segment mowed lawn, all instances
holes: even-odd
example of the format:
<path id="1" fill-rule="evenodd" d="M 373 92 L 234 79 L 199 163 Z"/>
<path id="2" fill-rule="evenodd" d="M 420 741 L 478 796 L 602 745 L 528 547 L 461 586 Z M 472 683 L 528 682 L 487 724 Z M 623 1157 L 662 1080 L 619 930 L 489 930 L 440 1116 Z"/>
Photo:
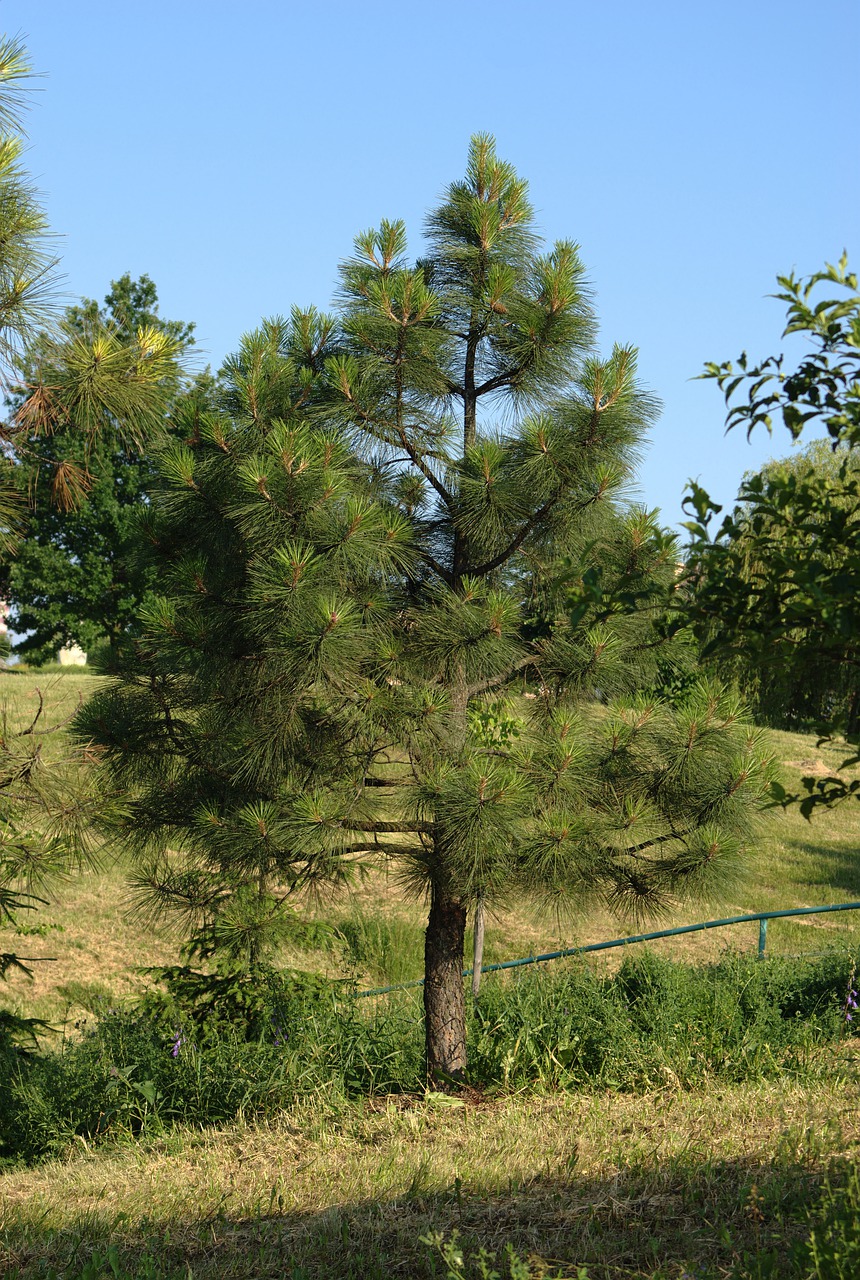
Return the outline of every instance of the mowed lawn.
<path id="1" fill-rule="evenodd" d="M 121 847 L 105 846 L 97 868 L 78 871 L 56 885 L 50 903 L 37 912 L 20 912 L 15 926 L 0 928 L 0 951 L 15 951 L 36 960 L 33 980 L 14 975 L 3 994 L 19 1011 L 58 1022 L 78 1020 L 141 989 L 144 968 L 176 962 L 180 940 L 169 923 L 142 922 L 129 914 L 128 863 Z M 747 881 L 725 901 L 683 907 L 652 923 L 656 929 L 727 915 L 860 900 L 860 805 L 850 801 L 834 811 L 819 811 L 809 823 L 795 810 L 774 810 L 762 815 L 760 837 L 750 855 Z M 281 955 L 282 963 L 338 976 L 348 973 L 367 985 L 411 979 L 421 975 L 426 906 L 403 895 L 394 873 L 371 872 L 352 892 L 321 902 L 295 902 L 296 922 L 320 921 L 335 928 L 334 938 L 319 930 L 297 930 L 296 942 Z M 512 901 L 488 919 L 485 964 L 610 939 L 631 932 L 622 922 L 599 910 L 560 918 L 542 913 L 529 903 Z M 61 724 L 97 686 L 100 678 L 80 668 L 60 673 L 0 673 L 0 704 L 5 705 L 8 729 L 29 724 L 42 693 L 47 725 Z M 770 923 L 768 950 L 792 954 L 814 952 L 860 940 L 860 912 L 843 912 Z M 813 736 L 773 731 L 770 738 L 787 787 L 796 791 L 802 775 L 828 773 L 846 756 L 839 744 L 818 746 Z M 750 924 L 663 940 L 650 944 L 668 957 L 694 960 L 715 957 L 727 948 L 755 950 L 759 926 Z M 48 763 L 67 748 L 63 731 L 49 735 L 44 748 Z M 594 963 L 617 965 L 621 951 L 611 951 L 594 956 Z"/>

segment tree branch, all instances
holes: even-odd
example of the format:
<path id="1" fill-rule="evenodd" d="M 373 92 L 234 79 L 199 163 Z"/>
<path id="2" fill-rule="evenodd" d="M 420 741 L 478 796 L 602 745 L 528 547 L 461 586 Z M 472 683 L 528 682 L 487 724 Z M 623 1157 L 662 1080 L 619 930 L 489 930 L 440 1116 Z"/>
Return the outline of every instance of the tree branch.
<path id="1" fill-rule="evenodd" d="M 519 671 L 530 665 L 536 665 L 538 661 L 538 655 L 528 654 L 516 662 L 503 673 L 467 687 L 467 696 L 471 697 L 481 693 L 505 683 Z"/>
<path id="2" fill-rule="evenodd" d="M 372 820 L 344 819 L 340 825 L 347 830 L 361 832 L 398 834 L 403 832 L 432 834 L 435 830 L 435 824 L 428 822 L 388 822 Z"/>
<path id="3" fill-rule="evenodd" d="M 471 572 L 477 576 L 483 576 L 505 563 L 520 547 L 530 534 L 540 523 L 562 496 L 563 490 L 559 489 L 556 494 L 545 502 L 526 522 L 504 550 L 490 560 L 479 566 L 473 568 Z"/>
<path id="4" fill-rule="evenodd" d="M 393 855 L 401 855 L 405 853 L 418 851 L 419 846 L 406 844 L 366 842 L 368 843 L 357 843 L 346 847 L 338 851 L 341 856 L 362 853 L 381 853 Z"/>
<path id="5" fill-rule="evenodd" d="M 452 574 L 431 555 L 423 550 L 420 554 L 430 568 L 450 586 L 453 586 L 454 579 Z"/>

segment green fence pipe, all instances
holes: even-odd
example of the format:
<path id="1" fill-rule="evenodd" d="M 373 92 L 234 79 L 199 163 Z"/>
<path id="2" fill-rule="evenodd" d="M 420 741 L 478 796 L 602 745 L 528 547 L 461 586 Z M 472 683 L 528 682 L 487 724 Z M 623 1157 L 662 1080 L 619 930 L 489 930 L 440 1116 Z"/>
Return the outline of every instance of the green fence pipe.
<path id="1" fill-rule="evenodd" d="M 760 925 L 759 938 L 759 955 L 764 953 L 767 920 L 773 919 L 849 910 L 860 910 L 860 901 L 822 906 L 787 909 L 734 916 L 586 945 L 504 962 L 482 966 L 481 973 L 493 972 L 597 951 L 736 924 L 758 921 Z M 407 982 L 356 993 L 356 998 L 387 994 L 393 991 L 418 987 L 424 985 L 424 978 Z M 463 969 L 462 977 L 469 977 L 472 973 L 472 968 Z"/>

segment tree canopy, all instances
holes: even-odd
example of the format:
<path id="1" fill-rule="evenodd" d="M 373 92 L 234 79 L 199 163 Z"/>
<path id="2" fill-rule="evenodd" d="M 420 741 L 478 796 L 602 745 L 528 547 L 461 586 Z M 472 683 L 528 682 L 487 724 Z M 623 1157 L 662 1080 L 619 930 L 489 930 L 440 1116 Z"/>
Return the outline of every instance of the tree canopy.
<path id="1" fill-rule="evenodd" d="M 844 483 L 845 475 L 858 479 L 860 457 L 839 445 L 835 450 L 827 440 L 815 440 L 785 459 L 768 463 L 759 472 L 745 477 L 739 504 L 732 515 L 736 584 L 745 570 L 744 591 L 756 594 L 759 613 L 776 619 L 795 586 L 797 562 L 801 560 L 820 594 L 833 589 L 841 574 L 849 574 L 857 512 L 852 492 Z M 833 636 L 825 654 L 800 627 L 788 634 L 789 643 L 781 646 L 779 662 L 756 660 L 739 635 L 731 637 L 715 619 L 711 628 L 710 653 L 728 679 L 735 680 L 759 720 L 784 728 L 806 728 L 842 724 L 851 735 L 860 729 L 860 672 L 851 655 L 853 635 L 841 650 Z M 833 524 L 821 520 L 821 512 L 835 513 Z M 846 528 L 839 529 L 839 512 L 848 516 Z"/>
<path id="2" fill-rule="evenodd" d="M 156 286 L 146 275 L 135 281 L 127 274 L 113 283 L 102 307 L 90 299 L 66 311 L 59 336 L 42 332 L 26 349 L 20 385 L 11 403 L 18 487 L 29 508 L 25 539 L 7 570 L 15 630 L 27 634 L 17 649 L 31 661 L 51 660 L 58 647 L 75 643 L 90 651 L 105 640 L 113 648 L 133 623 L 155 573 L 135 551 L 134 515 L 156 476 L 149 448 L 165 431 L 168 411 L 184 389 L 179 358 L 193 342 L 193 325 L 164 320 L 159 314 Z M 97 366 L 104 383 L 100 403 L 82 396 L 80 389 Z M 139 378 L 141 361 L 148 364 L 143 386 Z"/>

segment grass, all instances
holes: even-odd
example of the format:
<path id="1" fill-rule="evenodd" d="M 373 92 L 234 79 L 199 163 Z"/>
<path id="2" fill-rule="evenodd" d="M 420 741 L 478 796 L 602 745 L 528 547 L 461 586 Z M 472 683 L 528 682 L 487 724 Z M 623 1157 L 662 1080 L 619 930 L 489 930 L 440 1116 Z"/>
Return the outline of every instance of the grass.
<path id="1" fill-rule="evenodd" d="M 851 1071 L 815 1088 L 779 1085 L 688 1093 L 670 1089 L 647 1095 L 519 1097 L 455 1106 L 432 1096 L 382 1099 L 356 1106 L 315 1098 L 268 1125 L 174 1133 L 163 1139 L 94 1156 L 87 1152 L 0 1179 L 0 1267 L 6 1276 L 74 1275 L 92 1253 L 113 1243 L 126 1267 L 149 1253 L 168 1274 L 208 1278 L 300 1276 L 355 1278 L 432 1276 L 424 1235 L 459 1231 L 467 1245 L 498 1251 L 505 1244 L 563 1265 L 565 1276 L 584 1264 L 593 1280 L 627 1280 L 643 1276 L 729 1275 L 738 1260 L 773 1247 L 785 1263 L 774 1275 L 786 1275 L 790 1248 L 805 1233 L 805 1212 L 834 1158 L 854 1159 L 859 1139 L 856 1075 Z"/>

